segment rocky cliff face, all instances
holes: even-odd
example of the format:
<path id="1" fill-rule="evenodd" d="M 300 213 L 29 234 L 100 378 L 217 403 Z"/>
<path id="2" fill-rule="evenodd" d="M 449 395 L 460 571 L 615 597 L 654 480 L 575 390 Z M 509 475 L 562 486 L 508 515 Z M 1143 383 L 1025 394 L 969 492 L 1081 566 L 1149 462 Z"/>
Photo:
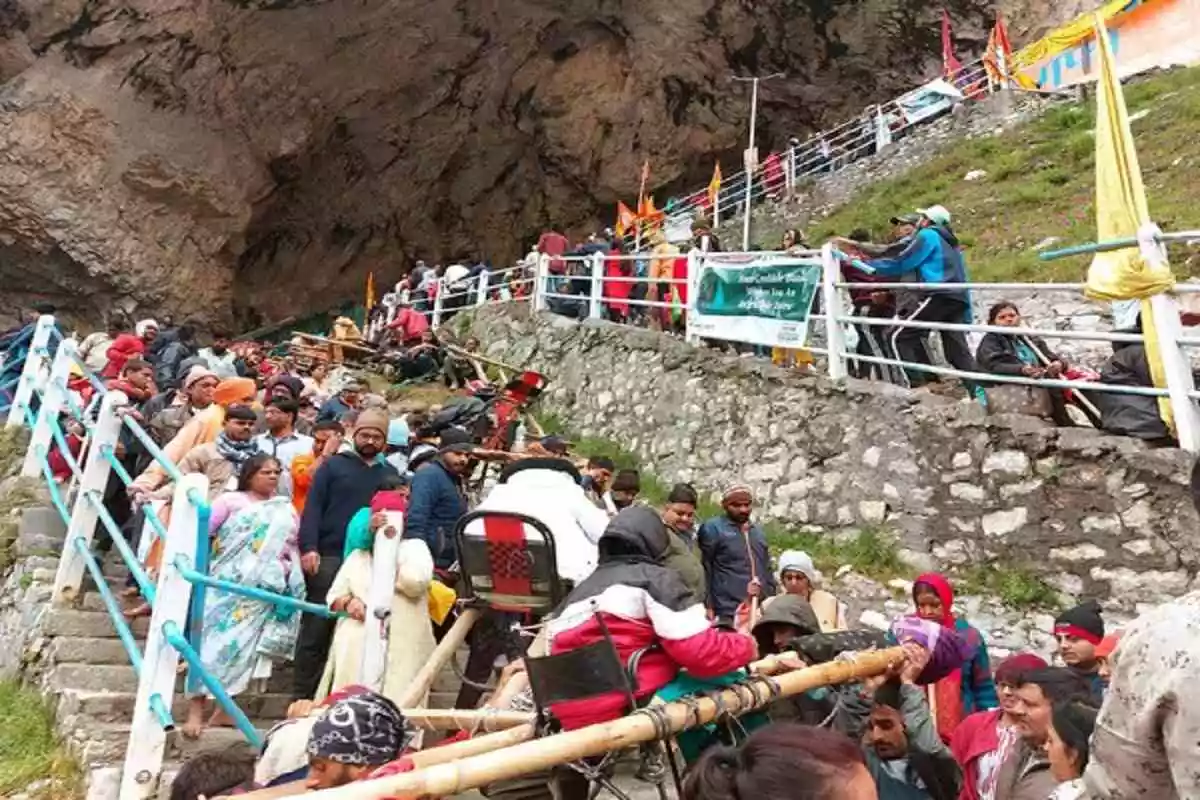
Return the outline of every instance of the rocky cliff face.
<path id="1" fill-rule="evenodd" d="M 33 297 L 47 298 L 92 321 L 113 305 L 139 313 L 158 310 L 250 323 L 329 305 L 358 294 L 368 271 L 392 281 L 417 257 L 435 260 L 484 255 L 497 261 L 513 257 L 551 220 L 580 232 L 603 225 L 616 199 L 635 197 L 642 159 L 650 159 L 655 188 L 703 184 L 717 155 L 739 152 L 748 112 L 747 87 L 729 80 L 730 74 L 787 73 L 763 88 L 761 118 L 767 147 L 889 94 L 938 69 L 938 9 L 916 0 L 483 0 L 0 0 L 0 317 Z M 950 2 L 961 57 L 980 50 L 993 12 L 986 0 Z"/>

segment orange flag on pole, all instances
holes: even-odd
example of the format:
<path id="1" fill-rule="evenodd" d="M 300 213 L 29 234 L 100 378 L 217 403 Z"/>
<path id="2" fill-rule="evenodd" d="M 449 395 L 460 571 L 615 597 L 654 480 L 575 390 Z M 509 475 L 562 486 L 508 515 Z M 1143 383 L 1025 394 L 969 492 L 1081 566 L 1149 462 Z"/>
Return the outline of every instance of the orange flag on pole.
<path id="1" fill-rule="evenodd" d="M 365 297 L 365 306 L 367 311 L 369 311 L 375 306 L 375 289 L 373 272 L 370 272 L 367 279 Z"/>
<path id="2" fill-rule="evenodd" d="M 619 201 L 617 207 L 617 217 L 615 227 L 615 231 L 618 237 L 624 237 L 628 231 L 632 230 L 636 226 L 637 218 L 634 212 L 622 202 Z"/>

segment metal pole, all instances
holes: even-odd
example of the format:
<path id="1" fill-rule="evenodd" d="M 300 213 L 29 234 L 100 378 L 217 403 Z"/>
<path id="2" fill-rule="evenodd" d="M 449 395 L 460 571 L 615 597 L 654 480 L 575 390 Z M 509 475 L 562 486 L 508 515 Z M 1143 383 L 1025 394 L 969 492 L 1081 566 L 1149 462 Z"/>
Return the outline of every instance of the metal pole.
<path id="1" fill-rule="evenodd" d="M 752 81 L 752 94 L 748 149 L 745 155 L 744 162 L 746 178 L 742 246 L 743 253 L 749 251 L 749 243 L 751 219 L 751 202 L 753 178 L 753 173 L 751 160 L 753 156 L 755 144 L 757 104 L 757 98 L 759 78 L 755 77 Z"/>

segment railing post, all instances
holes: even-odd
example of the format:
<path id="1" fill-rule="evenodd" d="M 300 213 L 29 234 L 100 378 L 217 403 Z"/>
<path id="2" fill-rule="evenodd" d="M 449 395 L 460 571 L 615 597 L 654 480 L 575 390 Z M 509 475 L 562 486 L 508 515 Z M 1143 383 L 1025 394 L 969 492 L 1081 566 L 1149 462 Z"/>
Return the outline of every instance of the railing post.
<path id="1" fill-rule="evenodd" d="M 441 326 L 444 304 L 444 297 L 446 289 L 446 284 L 444 278 L 440 277 L 435 281 L 436 290 L 431 321 L 431 327 L 435 329 Z"/>
<path id="2" fill-rule="evenodd" d="M 841 380 L 847 377 L 846 361 L 842 354 L 845 350 L 845 341 L 841 324 L 837 319 L 842 310 L 839 293 L 836 285 L 840 277 L 840 264 L 834 253 L 833 245 L 826 243 L 821 250 L 822 270 L 822 293 L 826 327 L 826 346 L 828 350 L 828 368 L 830 379 Z"/>
<path id="3" fill-rule="evenodd" d="M 66 406 L 66 386 L 71 366 L 77 359 L 77 346 L 73 339 L 64 339 L 60 344 L 50 370 L 49 377 L 45 384 L 35 423 L 21 473 L 24 477 L 33 477 L 41 474 L 40 460 L 37 454 L 39 448 L 43 448 L 48 454 L 53 446 L 51 424 Z"/>
<path id="4" fill-rule="evenodd" d="M 546 296 L 549 271 L 549 256 L 545 254 L 539 254 L 535 267 L 533 301 L 533 308 L 535 312 L 545 311 L 547 307 L 547 300 Z"/>
<path id="5" fill-rule="evenodd" d="M 696 305 L 696 300 L 698 295 L 697 288 L 703 255 L 701 251 L 694 248 L 687 255 L 687 298 L 685 320 L 685 342 L 696 346 L 700 343 L 699 338 L 692 330 L 693 318 L 693 311 Z"/>
<path id="6" fill-rule="evenodd" d="M 484 270 L 479 274 L 475 306 L 483 306 L 487 301 L 489 281 L 489 270 Z"/>
<path id="7" fill-rule="evenodd" d="M 592 253 L 591 264 L 591 273 L 589 315 L 590 319 L 602 319 L 602 304 L 605 268 L 605 258 L 603 252 Z"/>
<path id="8" fill-rule="evenodd" d="M 171 517 L 158 579 L 155 601 L 146 641 L 142 671 L 139 680 L 120 792 L 120 800 L 146 800 L 157 796 L 167 735 L 151 708 L 151 698 L 158 695 L 167 708 L 171 708 L 180 654 L 166 641 L 163 628 L 167 622 L 174 622 L 182 631 L 187 623 L 192 586 L 175 568 L 175 561 L 181 554 L 194 564 L 196 554 L 199 511 L 187 498 L 190 490 L 207 499 L 208 481 L 203 474 L 187 474 L 175 486 L 171 506 Z"/>
<path id="9" fill-rule="evenodd" d="M 371 583 L 367 600 L 362 660 L 360 664 L 359 682 L 376 691 L 382 691 L 386 672 L 388 641 L 388 630 L 393 601 L 396 591 L 396 580 L 399 551 L 404 530 L 403 514 L 396 512 L 385 512 L 388 521 L 374 536 Z M 384 535 L 388 528 L 395 528 L 394 536 Z"/>
<path id="10" fill-rule="evenodd" d="M 1149 301 L 1153 312 L 1154 325 L 1167 384 L 1168 396 L 1175 424 L 1175 431 L 1181 448 L 1193 454 L 1200 453 L 1200 412 L 1190 394 L 1195 389 L 1192 370 L 1186 353 L 1177 342 L 1182 334 L 1178 305 L 1174 297 L 1168 294 L 1160 294 L 1151 297 Z"/>
<path id="11" fill-rule="evenodd" d="M 118 408 L 128 404 L 127 395 L 118 391 L 109 391 L 103 396 L 98 420 L 90 433 L 87 456 L 71 512 L 71 518 L 55 579 L 51 602 L 60 605 L 70 605 L 78 595 L 85 570 L 83 557 L 74 545 L 75 538 L 83 539 L 90 550 L 98 518 L 98 511 L 87 495 L 94 492 L 103 497 L 112 467 L 104 454 L 105 448 L 115 448 L 119 439 L 122 423 Z"/>
<path id="12" fill-rule="evenodd" d="M 30 404 L 35 388 L 39 391 L 44 391 L 47 370 L 44 369 L 42 353 L 48 350 L 52 333 L 55 327 L 55 318 L 51 315 L 42 315 L 37 321 L 28 348 L 26 359 L 9 409 L 6 427 L 25 426 L 25 410 Z"/>

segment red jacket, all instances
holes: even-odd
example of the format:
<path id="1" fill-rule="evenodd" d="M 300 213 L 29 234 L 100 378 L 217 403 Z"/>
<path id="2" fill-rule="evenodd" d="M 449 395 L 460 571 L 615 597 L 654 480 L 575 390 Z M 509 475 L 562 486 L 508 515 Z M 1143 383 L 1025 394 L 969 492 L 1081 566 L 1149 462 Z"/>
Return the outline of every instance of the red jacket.
<path id="1" fill-rule="evenodd" d="M 127 361 L 131 358 L 139 357 L 145 352 L 145 345 L 141 338 L 133 334 L 124 333 L 117 336 L 107 351 L 108 362 L 100 376 L 107 379 L 114 379 L 119 377 Z"/>
<path id="2" fill-rule="evenodd" d="M 634 283 L 622 280 L 603 280 L 603 294 L 605 298 L 613 300 L 627 300 L 630 296 Z M 628 278 L 632 276 L 631 262 L 609 257 L 605 262 L 605 278 Z M 606 302 L 607 307 L 623 316 L 627 315 L 629 311 L 629 303 L 621 302 Z"/>
<path id="3" fill-rule="evenodd" d="M 956 727 L 950 744 L 951 752 L 963 771 L 963 781 L 958 800 L 978 800 L 977 786 L 979 777 L 978 758 L 999 748 L 999 739 L 997 725 L 1002 713 L 1000 708 L 972 713 L 964 718 Z"/>
<path id="4" fill-rule="evenodd" d="M 681 669 L 698 678 L 721 676 L 751 662 L 756 656 L 756 646 L 752 637 L 712 627 L 703 604 L 693 597 L 676 572 L 658 563 L 670 545 L 664 526 L 656 511 L 639 505 L 621 512 L 610 524 L 601 540 L 600 566 L 569 595 L 564 611 L 549 624 L 550 652 L 555 655 L 604 639 L 596 615 L 603 619 L 623 664 L 635 652 L 653 645 L 660 646 L 642 657 L 636 677 L 636 698 L 647 698 L 672 681 Z M 592 698 L 554 704 L 550 710 L 567 731 L 616 718 L 626 713 L 624 697 L 617 691 Z M 606 539 L 645 545 L 646 556 L 628 555 L 606 556 Z"/>

